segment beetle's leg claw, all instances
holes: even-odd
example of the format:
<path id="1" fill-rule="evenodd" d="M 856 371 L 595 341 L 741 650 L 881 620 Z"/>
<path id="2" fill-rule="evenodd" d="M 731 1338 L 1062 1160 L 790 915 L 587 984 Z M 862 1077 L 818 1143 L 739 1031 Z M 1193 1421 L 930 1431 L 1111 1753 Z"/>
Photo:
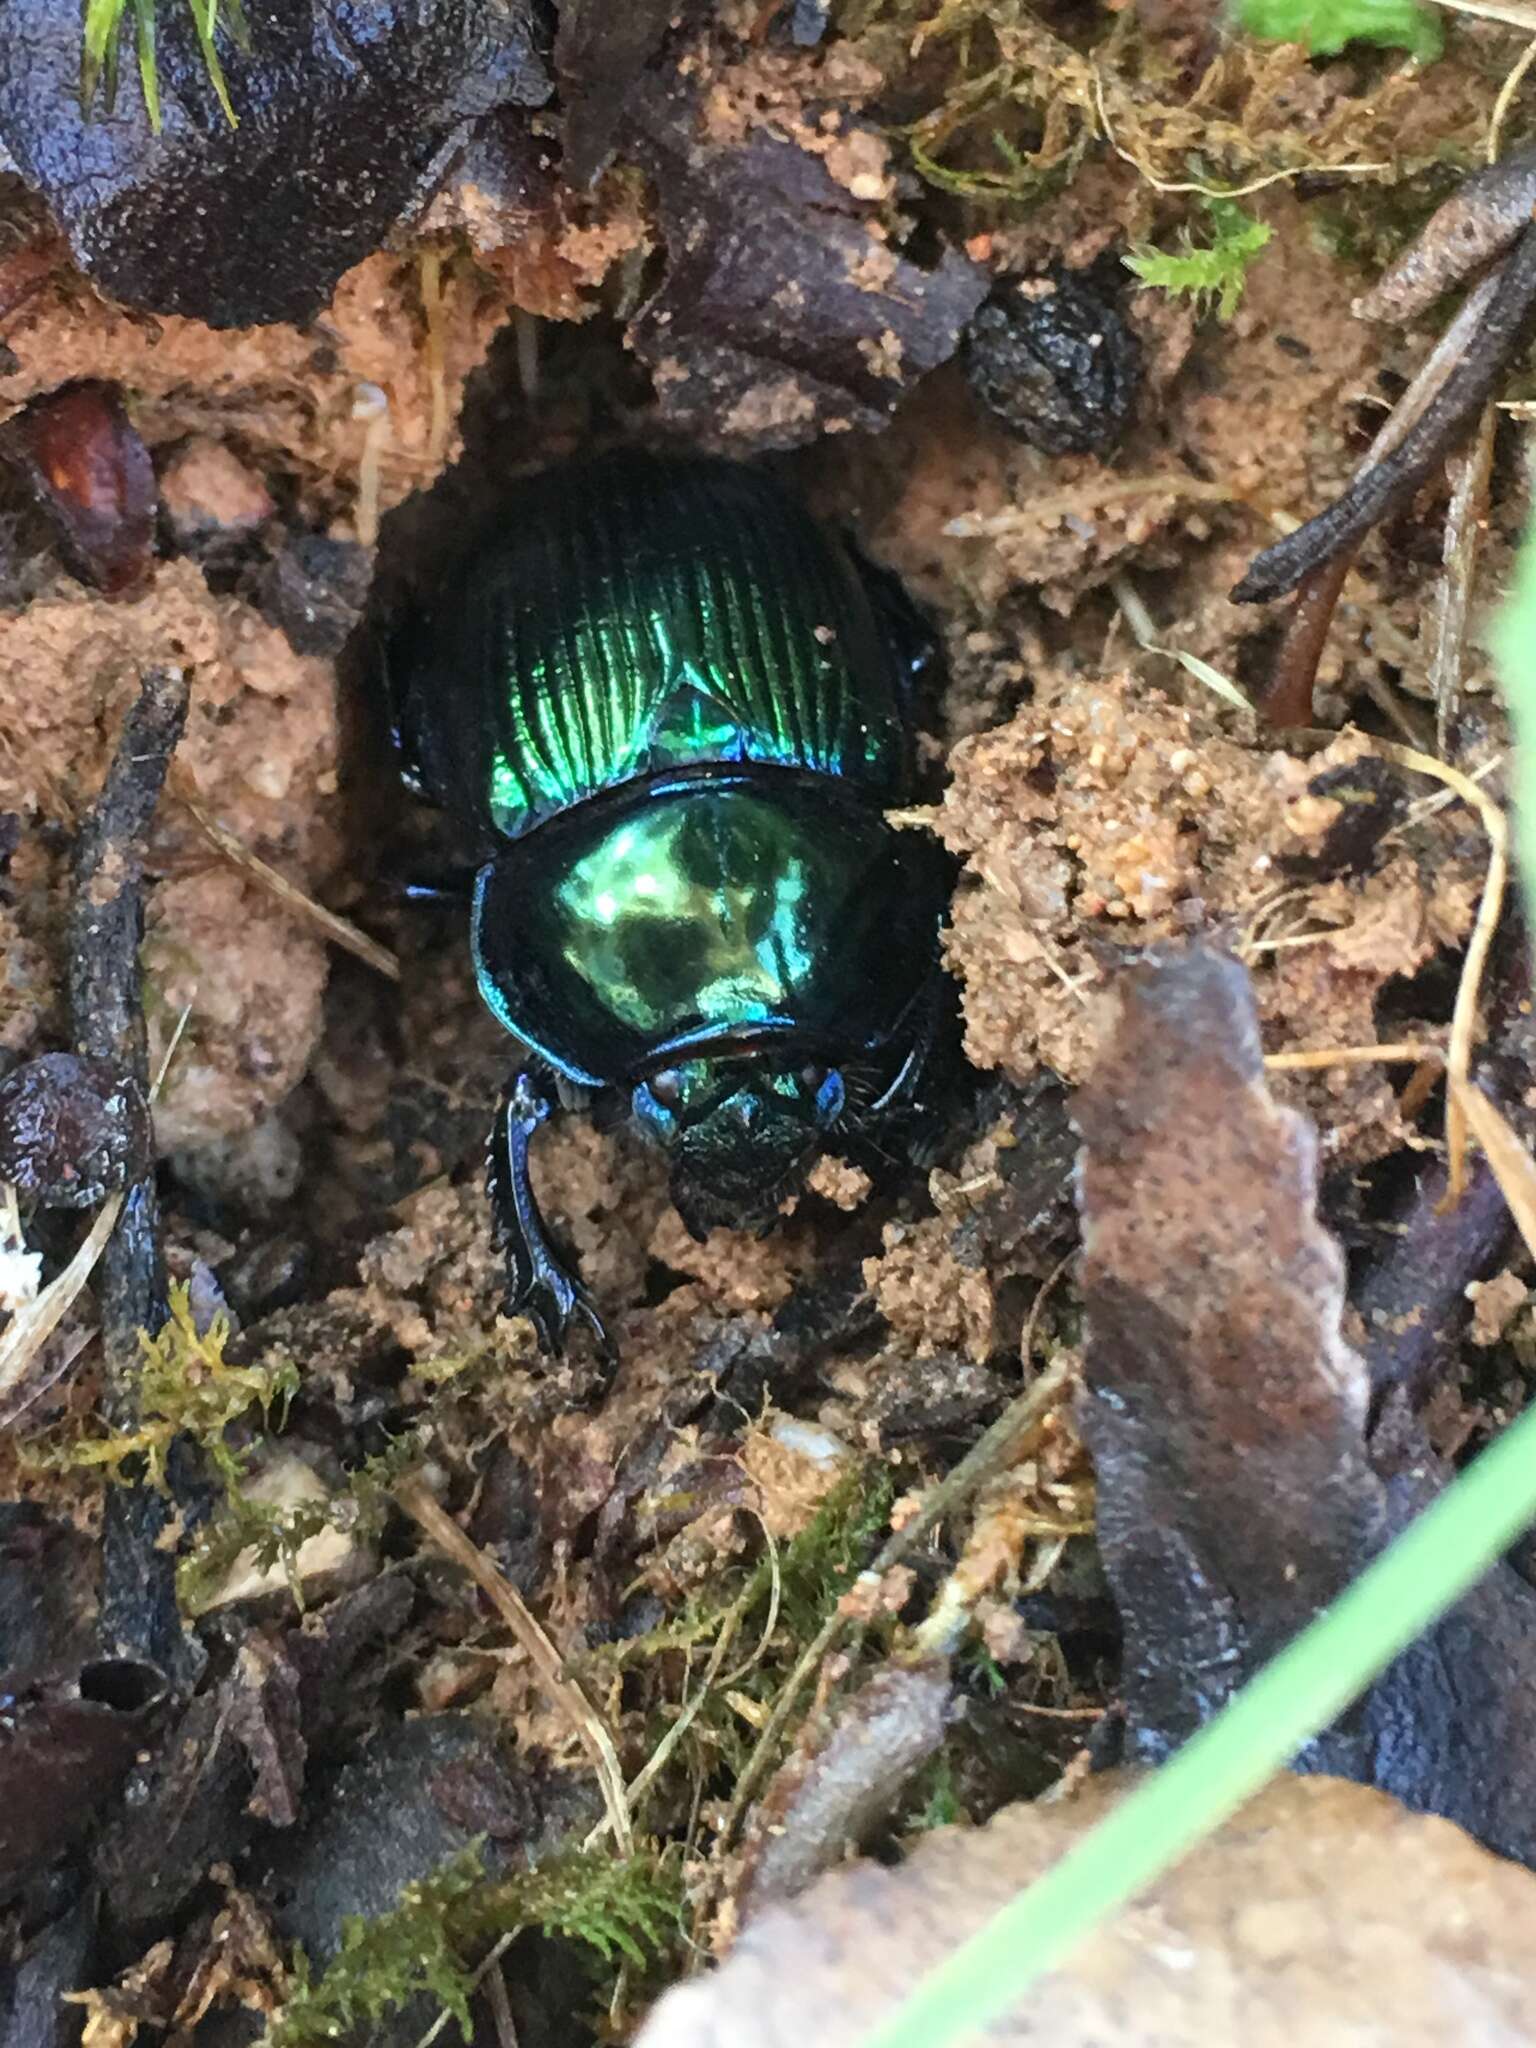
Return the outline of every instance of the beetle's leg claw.
<path id="1" fill-rule="evenodd" d="M 617 1364 L 616 1351 L 589 1292 L 579 1280 L 549 1254 L 546 1248 L 537 1268 L 526 1277 L 517 1271 L 507 1297 L 507 1314 L 526 1317 L 534 1327 L 542 1348 L 556 1357 L 563 1355 L 572 1324 L 585 1323 L 607 1368 Z"/>
<path id="2" fill-rule="evenodd" d="M 617 1363 L 616 1349 L 585 1286 L 553 1246 L 531 1190 L 527 1155 L 532 1135 L 553 1110 L 553 1100 L 526 1068 L 513 1079 L 498 1115 L 488 1161 L 488 1186 L 498 1237 L 509 1264 L 507 1313 L 528 1317 L 545 1352 L 561 1356 L 573 1323 L 586 1323 L 608 1373 Z"/>

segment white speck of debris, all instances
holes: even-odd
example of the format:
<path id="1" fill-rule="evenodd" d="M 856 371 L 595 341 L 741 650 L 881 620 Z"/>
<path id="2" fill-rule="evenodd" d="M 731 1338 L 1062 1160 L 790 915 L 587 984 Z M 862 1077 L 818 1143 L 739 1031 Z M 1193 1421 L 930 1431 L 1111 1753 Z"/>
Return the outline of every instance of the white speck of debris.
<path id="1" fill-rule="evenodd" d="M 11 1243 L 0 1244 L 0 1309 L 13 1314 L 37 1299 L 41 1284 L 42 1255 Z"/>
<path id="2" fill-rule="evenodd" d="M 786 1448 L 804 1455 L 820 1465 L 830 1466 L 847 1459 L 847 1447 L 831 1433 L 793 1418 L 780 1416 L 774 1420 L 771 1433 L 774 1439 Z"/>

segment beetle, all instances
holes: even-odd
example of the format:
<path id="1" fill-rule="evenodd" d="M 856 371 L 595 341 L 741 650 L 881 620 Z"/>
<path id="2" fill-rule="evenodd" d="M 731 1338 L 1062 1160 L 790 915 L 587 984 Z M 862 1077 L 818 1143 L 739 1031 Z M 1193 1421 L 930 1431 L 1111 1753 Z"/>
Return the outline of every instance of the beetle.
<path id="1" fill-rule="evenodd" d="M 828 1142 L 861 1164 L 917 1158 L 934 1134 L 957 1035 L 956 992 L 940 960 L 950 864 L 928 835 L 892 826 L 883 813 L 914 794 L 914 690 L 933 645 L 894 579 L 865 561 L 762 469 L 721 460 L 625 452 L 554 468 L 513 487 L 490 530 L 393 630 L 385 655 L 394 732 L 406 783 L 472 829 L 478 844 L 470 929 L 477 985 L 491 1011 L 527 1052 L 496 1113 L 487 1186 L 509 1274 L 508 1312 L 529 1316 L 545 1349 L 560 1352 L 573 1322 L 587 1323 L 609 1362 L 614 1355 L 595 1305 L 543 1222 L 529 1181 L 529 1143 L 553 1110 L 627 1096 L 635 1123 L 667 1152 L 674 1204 L 696 1238 L 721 1225 L 765 1230 Z"/>

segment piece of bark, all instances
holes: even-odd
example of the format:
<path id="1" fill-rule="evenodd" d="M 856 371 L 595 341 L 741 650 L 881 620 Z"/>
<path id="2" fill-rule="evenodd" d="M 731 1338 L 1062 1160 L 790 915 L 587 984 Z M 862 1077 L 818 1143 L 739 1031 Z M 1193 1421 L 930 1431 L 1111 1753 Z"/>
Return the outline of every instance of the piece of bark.
<path id="1" fill-rule="evenodd" d="M 0 141 L 29 185 L 44 197 L 84 271 L 115 300 L 153 312 L 179 313 L 221 328 L 307 320 L 324 308 L 341 274 L 377 248 L 401 216 L 430 196 L 472 120 L 499 105 L 540 106 L 552 91 L 531 7 L 522 0 L 373 0 L 360 11 L 339 0 L 268 0 L 249 10 L 250 49 L 236 50 L 219 26 L 223 68 L 237 125 L 231 125 L 218 101 L 188 8 L 163 7 L 156 22 L 162 126 L 152 133 L 128 53 L 116 107 L 83 117 L 79 96 L 81 14 L 74 0 L 8 0 L 0 13 Z"/>
<path id="2" fill-rule="evenodd" d="M 76 1050 L 89 1060 L 105 1063 L 148 1099 L 148 1061 L 139 967 L 144 856 L 149 828 L 188 709 L 188 681 L 181 669 L 150 670 L 127 717 L 101 792 L 81 825 L 73 854 L 68 939 L 68 986 Z M 201 1657 L 182 1627 L 174 1591 L 175 1554 L 161 1542 L 173 1512 L 167 1499 L 140 1482 L 108 1489 L 103 1539 L 102 1638 L 109 1650 L 154 1661 L 179 1684 L 189 1683 Z M 146 1160 L 127 1187 L 120 1216 L 96 1272 L 107 1377 L 104 1406 L 109 1421 L 120 1428 L 133 1422 L 141 1330 L 158 1331 L 168 1314 L 152 1161 Z M 179 1456 L 171 1465 L 173 1491 L 186 1472 Z"/>
<path id="3" fill-rule="evenodd" d="M 122 1929 L 146 1931 L 164 1923 L 187 1902 L 214 1864 L 233 1861 L 247 1850 L 264 1818 L 286 1826 L 297 1820 L 309 1748 L 324 1744 L 372 1694 L 366 1686 L 367 1660 L 403 1626 L 413 1601 L 406 1581 L 385 1575 L 335 1602 L 279 1638 L 249 1637 L 226 1680 L 192 1700 L 158 1751 L 142 1766 L 132 1799 L 107 1821 L 92 1854 L 110 1918 Z"/>
<path id="4" fill-rule="evenodd" d="M 164 1675 L 157 1667 L 125 1659 L 99 1659 L 68 1675 L 27 1682 L 0 1677 L 0 1698 L 6 1703 L 0 1719 L 0 1901 L 78 1839 L 95 1820 L 97 1807 L 128 1770 L 166 1698 Z"/>
<path id="5" fill-rule="evenodd" d="M 89 1959 L 94 1939 L 96 1915 L 94 1897 L 88 1890 L 28 1939 L 10 1967 L 0 1967 L 0 2048 L 75 2048 L 80 2038 L 79 2008 L 66 2002 L 66 1996 L 89 1981 Z"/>
<path id="6" fill-rule="evenodd" d="M 1343 1258 L 1315 1215 L 1316 1141 L 1305 1121 L 1269 1099 L 1247 975 L 1235 960 L 1196 948 L 1125 968 L 1114 982 L 1104 1052 L 1074 1107 L 1084 1146 L 1080 1171 L 1087 1343 L 1083 1430 L 1100 1472 L 1099 1541 L 1126 1624 L 1126 1685 L 1135 1748 L 1156 1753 L 1186 1734 L 1337 1593 L 1382 1539 L 1385 1509 L 1365 1450 L 1366 1374 L 1342 1340 Z"/>
<path id="7" fill-rule="evenodd" d="M 662 417 L 695 439 L 736 452 L 794 446 L 828 432 L 879 429 L 916 380 L 955 353 L 963 330 L 989 288 L 990 275 L 952 248 L 927 270 L 899 251 L 881 223 L 879 204 L 838 183 L 820 158 L 761 129 L 735 145 L 712 142 L 702 135 L 698 103 L 683 86 L 646 79 L 635 93 L 625 145 L 654 179 L 667 260 L 661 284 L 629 326 L 630 345 L 655 372 Z"/>
<path id="8" fill-rule="evenodd" d="M 612 153 L 627 102 L 647 64 L 657 50 L 676 11 L 675 0 L 629 0 L 617 10 L 606 0 L 561 0 L 554 49 L 554 67 L 560 83 L 563 112 L 562 171 L 577 189 L 589 186 Z"/>

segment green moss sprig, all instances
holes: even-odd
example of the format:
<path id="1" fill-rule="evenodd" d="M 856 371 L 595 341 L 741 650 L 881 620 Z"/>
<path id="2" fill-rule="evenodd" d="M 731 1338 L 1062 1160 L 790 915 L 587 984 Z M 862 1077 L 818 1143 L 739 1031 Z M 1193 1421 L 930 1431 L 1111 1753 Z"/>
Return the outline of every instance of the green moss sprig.
<path id="1" fill-rule="evenodd" d="M 1178 248 L 1168 252 L 1146 244 L 1133 249 L 1123 260 L 1143 285 L 1193 299 L 1198 313 L 1214 312 L 1221 323 L 1230 322 L 1242 298 L 1249 267 L 1271 240 L 1273 230 L 1228 199 L 1210 198 L 1203 201 L 1213 237 L 1209 245 L 1197 245 L 1189 228 L 1181 230 Z"/>
<path id="2" fill-rule="evenodd" d="M 585 1944 L 604 1963 L 646 1967 L 680 1929 L 683 1905 L 680 1858 L 653 1852 L 624 1862 L 606 1851 L 560 1853 L 525 1871 L 489 1878 L 478 1845 L 455 1856 L 431 1876 L 404 1888 L 397 1907 L 373 1919 L 349 1918 L 336 1957 L 317 1975 L 301 1952 L 295 1961 L 290 1992 L 259 2048 L 318 2048 L 361 2030 L 365 2038 L 385 2016 L 422 1993 L 430 1994 L 457 2020 L 466 2041 L 472 2032 L 469 2002 L 476 1980 L 473 1958 L 486 1941 L 530 1928 Z"/>

